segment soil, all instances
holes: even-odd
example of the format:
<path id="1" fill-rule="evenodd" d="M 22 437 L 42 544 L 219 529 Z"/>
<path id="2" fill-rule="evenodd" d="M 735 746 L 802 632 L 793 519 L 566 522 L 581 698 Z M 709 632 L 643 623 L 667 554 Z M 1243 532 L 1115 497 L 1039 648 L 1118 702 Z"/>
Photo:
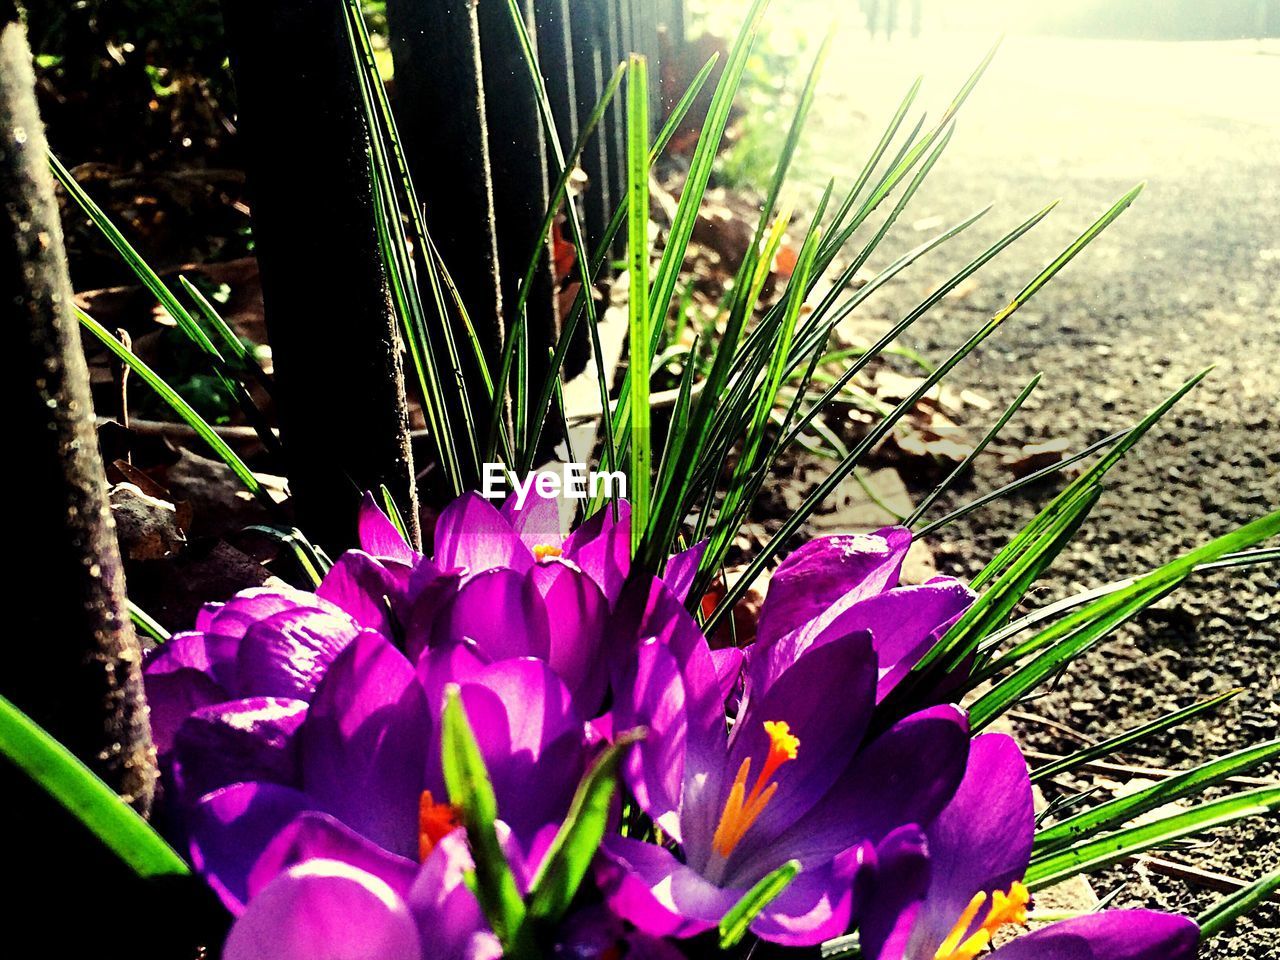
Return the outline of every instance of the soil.
<path id="1" fill-rule="evenodd" d="M 959 121 L 955 140 L 871 266 L 879 266 L 991 200 L 998 205 L 983 221 L 865 304 L 870 317 L 894 321 L 967 260 L 1055 196 L 1067 198 L 1048 220 L 910 331 L 908 343 L 939 360 L 1013 296 L 1066 244 L 1138 179 L 1150 184 L 1133 208 L 955 374 L 956 385 L 984 393 L 1002 409 L 1037 370 L 1045 381 L 1001 438 L 1006 448 L 1063 438 L 1073 450 L 1131 423 L 1199 369 L 1216 364 L 1210 378 L 1176 408 L 1118 470 L 1085 528 L 1034 591 L 1035 604 L 1143 571 L 1280 505 L 1280 416 L 1275 374 L 1280 355 L 1280 118 L 1264 93 L 1280 88 L 1280 50 L 1253 43 L 1178 44 L 1026 39 L 1010 37 Z M 1139 766 L 1184 767 L 1275 736 L 1280 721 L 1280 586 L 1275 565 L 1206 573 L 1111 637 L 1023 711 L 1018 727 L 1028 747 L 1049 752 L 1100 739 L 1206 696 L 1241 686 L 1245 692 L 1209 718 L 1174 730 L 1122 758 Z M 833 175 L 850 179 L 916 71 L 927 70 L 928 108 L 935 118 L 990 40 L 951 36 L 883 46 L 851 31 L 830 63 L 801 162 L 801 176 L 815 192 Z M 1046 483 L 990 505 L 939 532 L 931 542 L 942 572 L 969 577 L 1055 492 Z M 1280 823 L 1255 818 L 1215 832 L 1204 842 L 1156 852 L 1159 857 L 1241 879 L 1253 879 L 1280 864 Z M 1119 906 L 1150 906 L 1197 914 L 1221 894 L 1129 863 L 1094 877 L 1096 890 Z M 1280 958 L 1280 906 L 1273 899 L 1205 947 L 1214 960 Z M 947 495 L 929 514 L 934 517 L 1012 479 L 997 449 L 982 456 L 970 484 Z M 1252 775 L 1275 778 L 1274 766 Z"/>

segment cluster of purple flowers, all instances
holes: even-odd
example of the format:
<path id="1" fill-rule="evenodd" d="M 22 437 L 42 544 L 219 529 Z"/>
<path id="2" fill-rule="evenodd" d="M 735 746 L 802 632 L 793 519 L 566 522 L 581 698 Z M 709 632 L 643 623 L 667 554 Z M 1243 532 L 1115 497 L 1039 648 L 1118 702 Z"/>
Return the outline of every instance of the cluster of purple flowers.
<path id="1" fill-rule="evenodd" d="M 165 816 L 197 868 L 236 918 L 223 954 L 229 960 L 401 960 L 499 957 L 502 951 L 469 885 L 473 856 L 443 781 L 440 729 L 447 691 L 456 689 L 494 786 L 500 839 L 518 886 L 527 891 L 570 807 L 579 779 L 606 743 L 626 730 L 648 731 L 624 756 L 623 779 L 633 816 L 605 837 L 586 890 L 547 948 L 565 957 L 679 958 L 678 941 L 711 930 L 748 891 L 783 864 L 798 860 L 799 874 L 750 923 L 756 936 L 783 946 L 810 946 L 857 929 L 866 960 L 972 960 L 1005 925 L 1025 923 L 1029 897 L 1023 883 L 1035 821 L 1026 766 L 1014 742 L 999 734 L 970 738 L 964 711 L 944 703 L 886 723 L 876 707 L 974 598 L 964 585 L 947 577 L 911 587 L 898 584 L 911 535 L 901 528 L 814 540 L 790 556 L 774 573 L 752 646 L 713 650 L 685 606 L 701 548 L 671 557 L 661 580 L 631 572 L 627 505 L 605 510 L 563 537 L 555 501 L 532 499 L 522 511 L 467 494 L 440 515 L 430 558 L 411 549 L 370 498 L 360 514 L 361 549 L 343 554 L 314 594 L 282 587 L 251 590 L 202 610 L 194 631 L 174 636 L 149 659 L 144 673 L 163 768 Z M 1143 911 L 1108 911 L 1049 925 L 998 946 L 1000 960 L 1182 960 L 1195 954 L 1198 929 L 1184 918 Z"/>

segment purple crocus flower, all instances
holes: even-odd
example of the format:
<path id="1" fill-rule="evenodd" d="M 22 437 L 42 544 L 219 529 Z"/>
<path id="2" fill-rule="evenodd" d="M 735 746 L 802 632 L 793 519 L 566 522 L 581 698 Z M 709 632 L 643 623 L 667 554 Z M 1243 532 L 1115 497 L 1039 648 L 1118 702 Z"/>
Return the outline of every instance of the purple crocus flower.
<path id="1" fill-rule="evenodd" d="M 877 850 L 871 896 L 860 906 L 860 942 L 867 960 L 971 960 L 984 950 L 1002 925 L 1025 923 L 1029 894 L 1021 881 L 1028 865 L 1034 828 L 1031 785 L 1023 756 L 1010 737 L 987 733 L 974 739 L 962 784 L 944 811 L 923 830 L 913 826 L 901 828 L 884 839 Z M 991 960 L 1189 960 L 1194 957 L 1199 934 L 1196 925 L 1186 918 L 1147 910 L 1118 910 L 1100 912 L 1048 925 L 997 947 Z"/>
<path id="2" fill-rule="evenodd" d="M 171 755 L 172 781 L 195 866 L 233 912 L 241 910 L 250 893 L 249 876 L 269 843 L 305 813 L 319 813 L 387 854 L 411 862 L 426 858 L 438 840 L 456 826 L 442 780 L 438 726 L 446 683 L 456 683 L 486 763 L 515 847 L 527 853 L 562 821 L 587 760 L 586 727 L 566 687 L 545 662 L 527 659 L 483 663 L 456 649 L 450 658 L 424 657 L 416 667 L 383 636 L 366 630 L 336 655 L 309 702 L 283 697 L 249 697 L 197 709 L 177 731 Z M 532 775 L 547 766 L 558 771 L 555 777 Z"/>
<path id="3" fill-rule="evenodd" d="M 877 661 L 876 701 L 883 700 L 944 632 L 972 604 L 975 595 L 959 580 L 939 576 L 922 585 L 898 586 L 901 569 L 912 540 L 909 529 L 891 526 L 869 535 L 839 535 L 810 540 L 781 563 L 770 579 L 768 593 L 760 614 L 756 641 L 750 653 L 750 685 L 758 696 L 802 653 L 861 630 L 871 634 Z"/>
<path id="4" fill-rule="evenodd" d="M 871 634 L 862 629 L 799 648 L 790 663 L 778 662 L 762 687 L 752 675 L 731 735 L 726 731 L 725 698 L 737 679 L 733 657 L 714 658 L 702 634 L 677 597 L 655 579 L 636 618 L 636 635 L 645 637 L 628 680 L 619 684 L 613 719 L 618 728 L 648 726 L 650 735 L 630 753 L 624 772 L 637 801 L 667 838 L 680 845 L 680 857 L 666 847 L 621 836 L 606 837 L 596 874 L 611 909 L 650 935 L 688 937 L 713 927 L 754 884 L 792 858 L 801 862 L 800 874 L 752 923 L 754 933 L 784 945 L 810 945 L 844 932 L 850 917 L 854 881 L 874 846 L 902 823 L 928 823 L 950 799 L 963 771 L 968 741 L 963 713 L 944 705 L 908 717 L 865 744 L 879 674 Z"/>

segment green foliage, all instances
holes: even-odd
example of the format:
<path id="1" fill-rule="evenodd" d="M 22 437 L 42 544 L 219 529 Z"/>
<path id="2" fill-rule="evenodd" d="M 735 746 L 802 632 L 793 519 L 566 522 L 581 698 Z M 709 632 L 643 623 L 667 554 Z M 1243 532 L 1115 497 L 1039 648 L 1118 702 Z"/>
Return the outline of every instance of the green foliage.
<path id="1" fill-rule="evenodd" d="M 70 752 L 4 697 L 0 697 L 0 752 L 72 814 L 108 848 L 138 875 L 145 878 L 188 874 L 191 870 L 178 854 L 127 804 Z"/>

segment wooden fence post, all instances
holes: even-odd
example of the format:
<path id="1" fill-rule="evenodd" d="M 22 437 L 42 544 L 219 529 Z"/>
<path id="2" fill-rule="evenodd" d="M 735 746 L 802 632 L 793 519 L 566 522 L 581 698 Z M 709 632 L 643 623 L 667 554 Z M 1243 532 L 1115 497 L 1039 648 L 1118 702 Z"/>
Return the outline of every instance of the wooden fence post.
<path id="1" fill-rule="evenodd" d="M 484 0 L 477 7 L 494 196 L 496 234 L 504 316 L 508 330 L 516 323 L 515 309 L 519 287 L 533 253 L 540 243 L 539 233 L 549 200 L 547 149 L 535 91 L 506 0 Z M 533 391 L 544 382 L 550 368 L 548 350 L 555 345 L 558 333 L 558 313 L 555 302 L 551 243 L 548 237 L 527 298 L 527 333 L 529 348 L 529 382 Z M 525 25 L 537 49 L 536 28 L 532 0 L 521 0 Z M 546 430 L 543 434 L 550 440 L 558 431 Z"/>
<path id="2" fill-rule="evenodd" d="M 496 236 L 494 226 L 494 201 L 475 0 L 387 0 L 387 19 L 395 70 L 395 109 L 417 195 L 425 208 L 425 221 L 480 339 L 490 369 L 496 376 L 504 334 Z M 454 330 L 464 364 L 470 360 L 462 329 Z M 473 397 L 473 408 L 485 418 L 488 413 Z M 476 382 L 467 371 L 466 382 Z"/>
<path id="3" fill-rule="evenodd" d="M 357 505 L 362 491 L 386 484 L 417 539 L 416 491 L 409 442 L 400 339 L 378 243 L 368 153 L 369 132 L 363 116 L 342 4 L 336 0 L 278 0 L 265 4 L 242 0 L 224 0 L 223 8 L 236 85 L 240 132 L 244 141 L 255 238 L 277 384 L 276 400 L 299 528 L 329 549 L 353 543 Z"/>

